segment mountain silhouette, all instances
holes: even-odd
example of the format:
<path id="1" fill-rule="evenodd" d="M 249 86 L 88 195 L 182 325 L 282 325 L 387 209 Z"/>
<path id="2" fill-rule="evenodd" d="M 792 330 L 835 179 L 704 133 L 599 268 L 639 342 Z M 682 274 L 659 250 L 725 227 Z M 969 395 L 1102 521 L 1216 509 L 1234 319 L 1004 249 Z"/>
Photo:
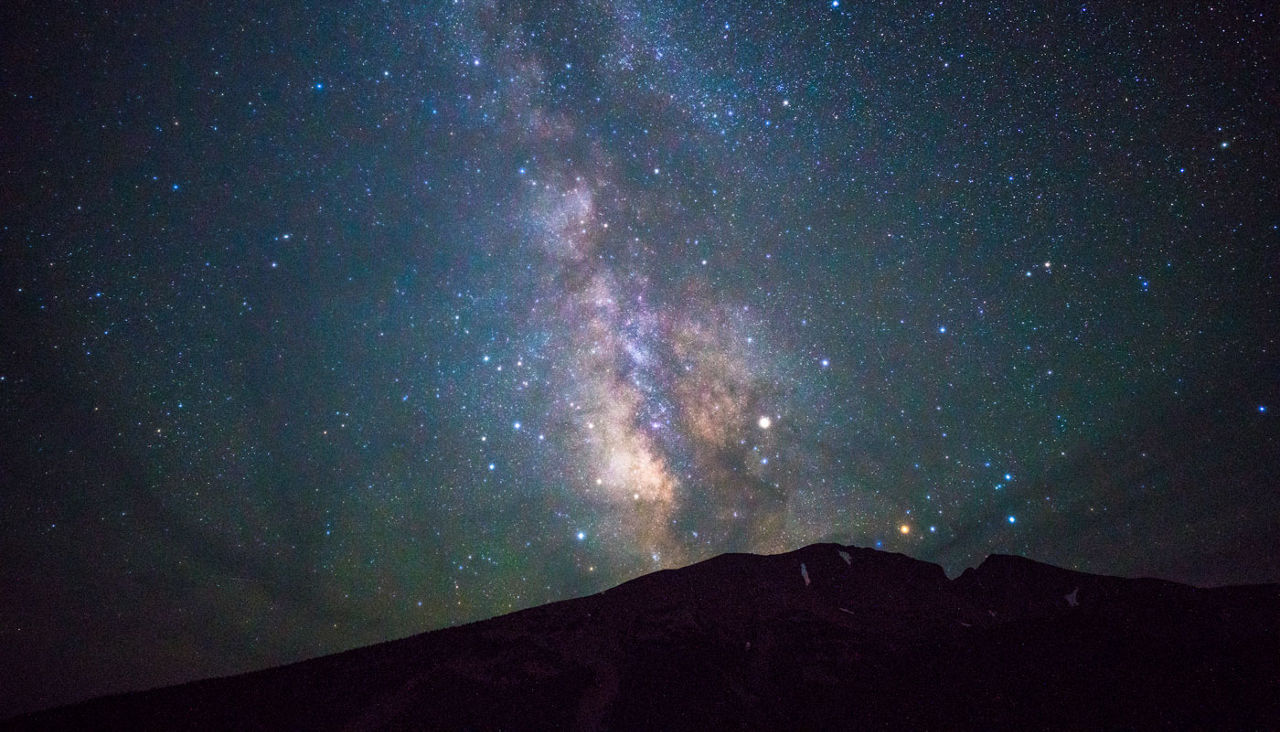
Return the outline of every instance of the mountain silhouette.
<path id="1" fill-rule="evenodd" d="M 727 554 L 684 568 L 651 573 L 601 593 L 272 669 L 104 698 L 12 719 L 0 726 L 16 729 L 628 729 L 884 729 L 1275 728 L 1280 725 L 1280 584 L 1203 589 L 1155 579 L 1126 579 L 1075 572 L 1014 556 L 995 555 L 951 581 L 938 565 L 866 548 L 821 544 L 774 556 Z"/>

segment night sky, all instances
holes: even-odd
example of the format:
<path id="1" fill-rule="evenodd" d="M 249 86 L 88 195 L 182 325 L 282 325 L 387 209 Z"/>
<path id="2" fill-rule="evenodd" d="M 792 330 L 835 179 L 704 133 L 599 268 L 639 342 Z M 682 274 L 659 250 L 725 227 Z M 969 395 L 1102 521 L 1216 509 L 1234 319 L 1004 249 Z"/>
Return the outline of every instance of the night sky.
<path id="1" fill-rule="evenodd" d="M 302 659 L 601 590 L 633 577 L 731 551 L 778 552 L 823 540 L 896 550 L 959 571 L 1001 551 L 1087 571 L 1211 584 L 1280 581 L 1280 239 L 1278 26 L 1269 2 L 1141 11 L 1125 3 L 645 3 L 599 2 L 254 5 L 8 4 L 0 12 L 0 242 L 0 418 L 0 657 L 0 713 Z"/>

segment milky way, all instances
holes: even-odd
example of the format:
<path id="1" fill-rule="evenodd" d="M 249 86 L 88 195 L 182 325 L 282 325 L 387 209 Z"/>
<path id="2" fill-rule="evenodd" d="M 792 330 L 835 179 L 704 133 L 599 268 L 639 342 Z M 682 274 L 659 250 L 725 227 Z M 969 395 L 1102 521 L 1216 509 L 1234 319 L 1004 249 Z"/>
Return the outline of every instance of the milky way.
<path id="1" fill-rule="evenodd" d="M 825 539 L 907 553 L 957 572 L 994 552 L 1016 553 L 1078 569 L 1212 584 L 1280 579 L 1277 314 L 1276 27 L 1270 6 L 1146 11 L 1093 6 L 827 3 L 359 3 L 333 8 L 39 10 L 13 27 L 3 58 L 3 329 L 0 400 L 10 435 L 0 443 L 0 648 L 29 674 L 0 680 L 0 713 L 116 690 L 273 665 L 579 595 L 728 551 L 778 552 Z"/>
<path id="2" fill-rule="evenodd" d="M 560 433 L 568 491 L 588 506 L 604 551 L 624 557 L 636 554 L 658 566 L 679 565 L 706 552 L 695 545 L 740 549 L 786 546 L 780 530 L 787 489 L 764 469 L 773 446 L 762 429 L 752 429 L 761 410 L 783 407 L 769 387 L 778 381 L 778 367 L 755 347 L 750 333 L 767 333 L 767 325 L 736 299 L 711 287 L 699 267 L 671 278 L 664 258 L 680 254 L 679 228 L 658 226 L 664 211 L 681 206 L 678 185 L 662 179 L 640 187 L 619 178 L 623 167 L 573 121 L 544 108 L 547 61 L 528 52 L 506 59 L 496 75 L 510 77 L 507 91 L 519 101 L 505 111 L 515 117 L 505 125 L 520 132 L 521 147 L 514 153 L 530 160 L 518 170 L 517 218 L 535 279 L 528 326 L 542 336 L 537 345 L 519 345 L 516 350 L 547 353 L 553 362 L 544 388 L 552 398 L 546 417 Z M 522 27 L 503 27 L 504 32 L 521 37 Z M 465 25 L 486 25 L 468 17 Z M 529 90 L 530 77 L 541 83 Z"/>

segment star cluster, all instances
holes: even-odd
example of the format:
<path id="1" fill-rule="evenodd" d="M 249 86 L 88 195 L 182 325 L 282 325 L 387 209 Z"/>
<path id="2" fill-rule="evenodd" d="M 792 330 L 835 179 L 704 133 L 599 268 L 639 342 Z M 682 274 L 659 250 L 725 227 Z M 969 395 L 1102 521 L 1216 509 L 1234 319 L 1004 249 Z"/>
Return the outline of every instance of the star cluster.
<path id="1" fill-rule="evenodd" d="M 731 551 L 775 552 L 826 539 L 905 552 L 957 571 L 996 551 L 1092 571 L 1211 583 L 1280 580 L 1277 302 L 1277 22 L 1265 4 L 1160 11 L 1092 4 L 632 3 L 595 0 L 579 3 L 346 4 L 339 7 L 123 8 L 31 11 L 3 53 L 3 313 L 0 402 L 9 433 L 0 449 L 0 638 L 30 675 L 0 682 L 1 712 L 296 660 L 604 589 L 637 575 Z"/>

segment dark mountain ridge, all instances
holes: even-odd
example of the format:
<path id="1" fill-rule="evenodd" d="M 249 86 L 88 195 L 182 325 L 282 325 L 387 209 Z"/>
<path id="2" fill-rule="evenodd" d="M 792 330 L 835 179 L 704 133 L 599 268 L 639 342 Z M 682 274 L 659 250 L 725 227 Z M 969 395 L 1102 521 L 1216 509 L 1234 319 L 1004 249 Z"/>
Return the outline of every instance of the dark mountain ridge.
<path id="1" fill-rule="evenodd" d="M 951 581 L 937 565 L 871 549 L 822 544 L 779 555 L 727 554 L 681 569 L 656 572 L 590 596 L 263 671 L 104 698 L 12 719 L 0 726 L 16 729 L 87 728 L 169 729 L 674 728 L 1276 728 L 1280 719 L 1280 584 L 1203 589 L 1160 580 L 1107 577 L 1072 571 L 1013 556 L 995 555 Z"/>

